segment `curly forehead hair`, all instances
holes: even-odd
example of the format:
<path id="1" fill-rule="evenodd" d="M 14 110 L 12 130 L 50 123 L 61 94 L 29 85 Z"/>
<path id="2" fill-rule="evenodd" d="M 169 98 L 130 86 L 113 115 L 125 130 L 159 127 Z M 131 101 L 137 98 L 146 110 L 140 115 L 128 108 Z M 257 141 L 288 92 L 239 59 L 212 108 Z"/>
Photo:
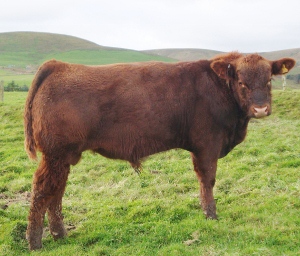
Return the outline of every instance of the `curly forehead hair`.
<path id="1" fill-rule="evenodd" d="M 251 54 L 247 55 L 242 58 L 241 57 L 240 64 L 246 63 L 247 64 L 251 64 L 249 65 L 256 63 L 261 60 L 263 60 L 265 59 L 261 56 L 257 54 Z"/>
<path id="2" fill-rule="evenodd" d="M 266 59 L 261 56 L 257 54 L 251 54 L 244 56 L 244 57 L 237 60 L 237 69 L 239 70 L 244 69 L 249 70 L 249 69 L 254 70 L 258 70 L 255 72 L 257 73 L 259 69 L 261 73 L 267 72 L 265 71 L 270 68 L 270 63 Z M 253 72 L 255 71 L 251 71 Z"/>
<path id="3" fill-rule="evenodd" d="M 225 62 L 229 63 L 242 57 L 244 56 L 241 53 L 237 52 L 229 52 L 231 53 L 222 54 L 218 55 L 211 59 L 212 61 L 216 61 L 223 60 Z"/>

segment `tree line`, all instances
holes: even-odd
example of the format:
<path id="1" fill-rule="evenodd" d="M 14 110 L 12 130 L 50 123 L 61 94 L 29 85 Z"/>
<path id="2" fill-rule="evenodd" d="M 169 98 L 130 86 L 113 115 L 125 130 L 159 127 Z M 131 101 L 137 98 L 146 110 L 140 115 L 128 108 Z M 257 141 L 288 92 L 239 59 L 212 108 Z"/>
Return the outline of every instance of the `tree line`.
<path id="1" fill-rule="evenodd" d="M 16 83 L 15 81 L 13 81 L 9 82 L 5 87 L 4 85 L 4 91 L 12 92 L 13 91 L 27 91 L 29 90 L 29 86 L 25 85 L 27 84 L 21 85 L 21 86 Z"/>

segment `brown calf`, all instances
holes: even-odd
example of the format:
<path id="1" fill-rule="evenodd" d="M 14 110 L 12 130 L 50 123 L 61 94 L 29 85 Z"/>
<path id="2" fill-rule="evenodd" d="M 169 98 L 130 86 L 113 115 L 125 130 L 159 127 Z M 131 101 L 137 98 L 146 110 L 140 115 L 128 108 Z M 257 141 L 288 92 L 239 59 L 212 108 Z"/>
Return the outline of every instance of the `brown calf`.
<path id="1" fill-rule="evenodd" d="M 234 52 L 208 60 L 203 60 L 192 62 L 181 62 L 173 64 L 156 62 L 99 66 L 87 66 L 64 63 L 53 60 L 43 64 L 38 71 L 30 89 L 25 108 L 25 143 L 28 154 L 31 158 L 36 158 L 36 150 L 41 151 L 42 155 L 38 169 L 35 173 L 32 188 L 32 197 L 27 234 L 30 250 L 42 248 L 41 242 L 44 216 L 47 210 L 51 234 L 56 239 L 66 235 L 61 213 L 63 196 L 70 167 L 78 162 L 83 151 L 91 150 L 109 158 L 127 160 L 138 172 L 140 167 L 140 159 L 155 153 L 175 148 L 181 148 L 191 152 L 194 168 L 200 183 L 201 207 L 208 218 L 216 218 L 216 207 L 213 195 L 218 158 L 223 157 L 245 138 L 248 122 L 251 117 L 260 118 L 271 114 L 271 76 L 288 72 L 296 64 L 293 59 L 286 58 L 275 61 L 269 61 L 256 54 L 244 55 Z"/>

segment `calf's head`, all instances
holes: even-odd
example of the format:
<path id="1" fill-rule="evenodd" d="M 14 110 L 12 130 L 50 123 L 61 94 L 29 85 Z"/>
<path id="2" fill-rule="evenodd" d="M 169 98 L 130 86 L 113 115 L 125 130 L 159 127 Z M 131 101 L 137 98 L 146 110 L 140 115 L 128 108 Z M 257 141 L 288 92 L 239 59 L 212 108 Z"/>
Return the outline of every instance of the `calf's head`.
<path id="1" fill-rule="evenodd" d="M 224 55 L 224 58 L 220 57 L 211 61 L 211 67 L 220 78 L 225 79 L 232 90 L 235 98 L 241 109 L 250 117 L 261 118 L 271 114 L 271 80 L 273 75 L 279 75 L 286 74 L 289 70 L 293 68 L 296 61 L 290 58 L 285 58 L 275 61 L 269 61 L 257 54 L 252 54 L 244 56 L 238 53 L 233 53 L 232 56 L 228 55 Z"/>

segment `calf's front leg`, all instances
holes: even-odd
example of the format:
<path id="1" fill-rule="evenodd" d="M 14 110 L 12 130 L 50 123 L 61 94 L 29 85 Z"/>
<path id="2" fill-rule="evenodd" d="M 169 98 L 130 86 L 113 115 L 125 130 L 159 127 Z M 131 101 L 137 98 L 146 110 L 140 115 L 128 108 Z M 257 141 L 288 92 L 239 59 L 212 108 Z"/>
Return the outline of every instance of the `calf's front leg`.
<path id="1" fill-rule="evenodd" d="M 216 171 L 217 167 L 217 160 L 212 159 L 211 156 L 205 156 L 205 154 L 197 155 L 192 153 L 192 158 L 194 167 L 194 171 L 196 172 L 200 185 L 200 196 L 201 206 L 207 218 L 212 219 L 217 219 L 216 208 L 216 204 L 213 195 L 213 188 L 215 184 Z"/>

